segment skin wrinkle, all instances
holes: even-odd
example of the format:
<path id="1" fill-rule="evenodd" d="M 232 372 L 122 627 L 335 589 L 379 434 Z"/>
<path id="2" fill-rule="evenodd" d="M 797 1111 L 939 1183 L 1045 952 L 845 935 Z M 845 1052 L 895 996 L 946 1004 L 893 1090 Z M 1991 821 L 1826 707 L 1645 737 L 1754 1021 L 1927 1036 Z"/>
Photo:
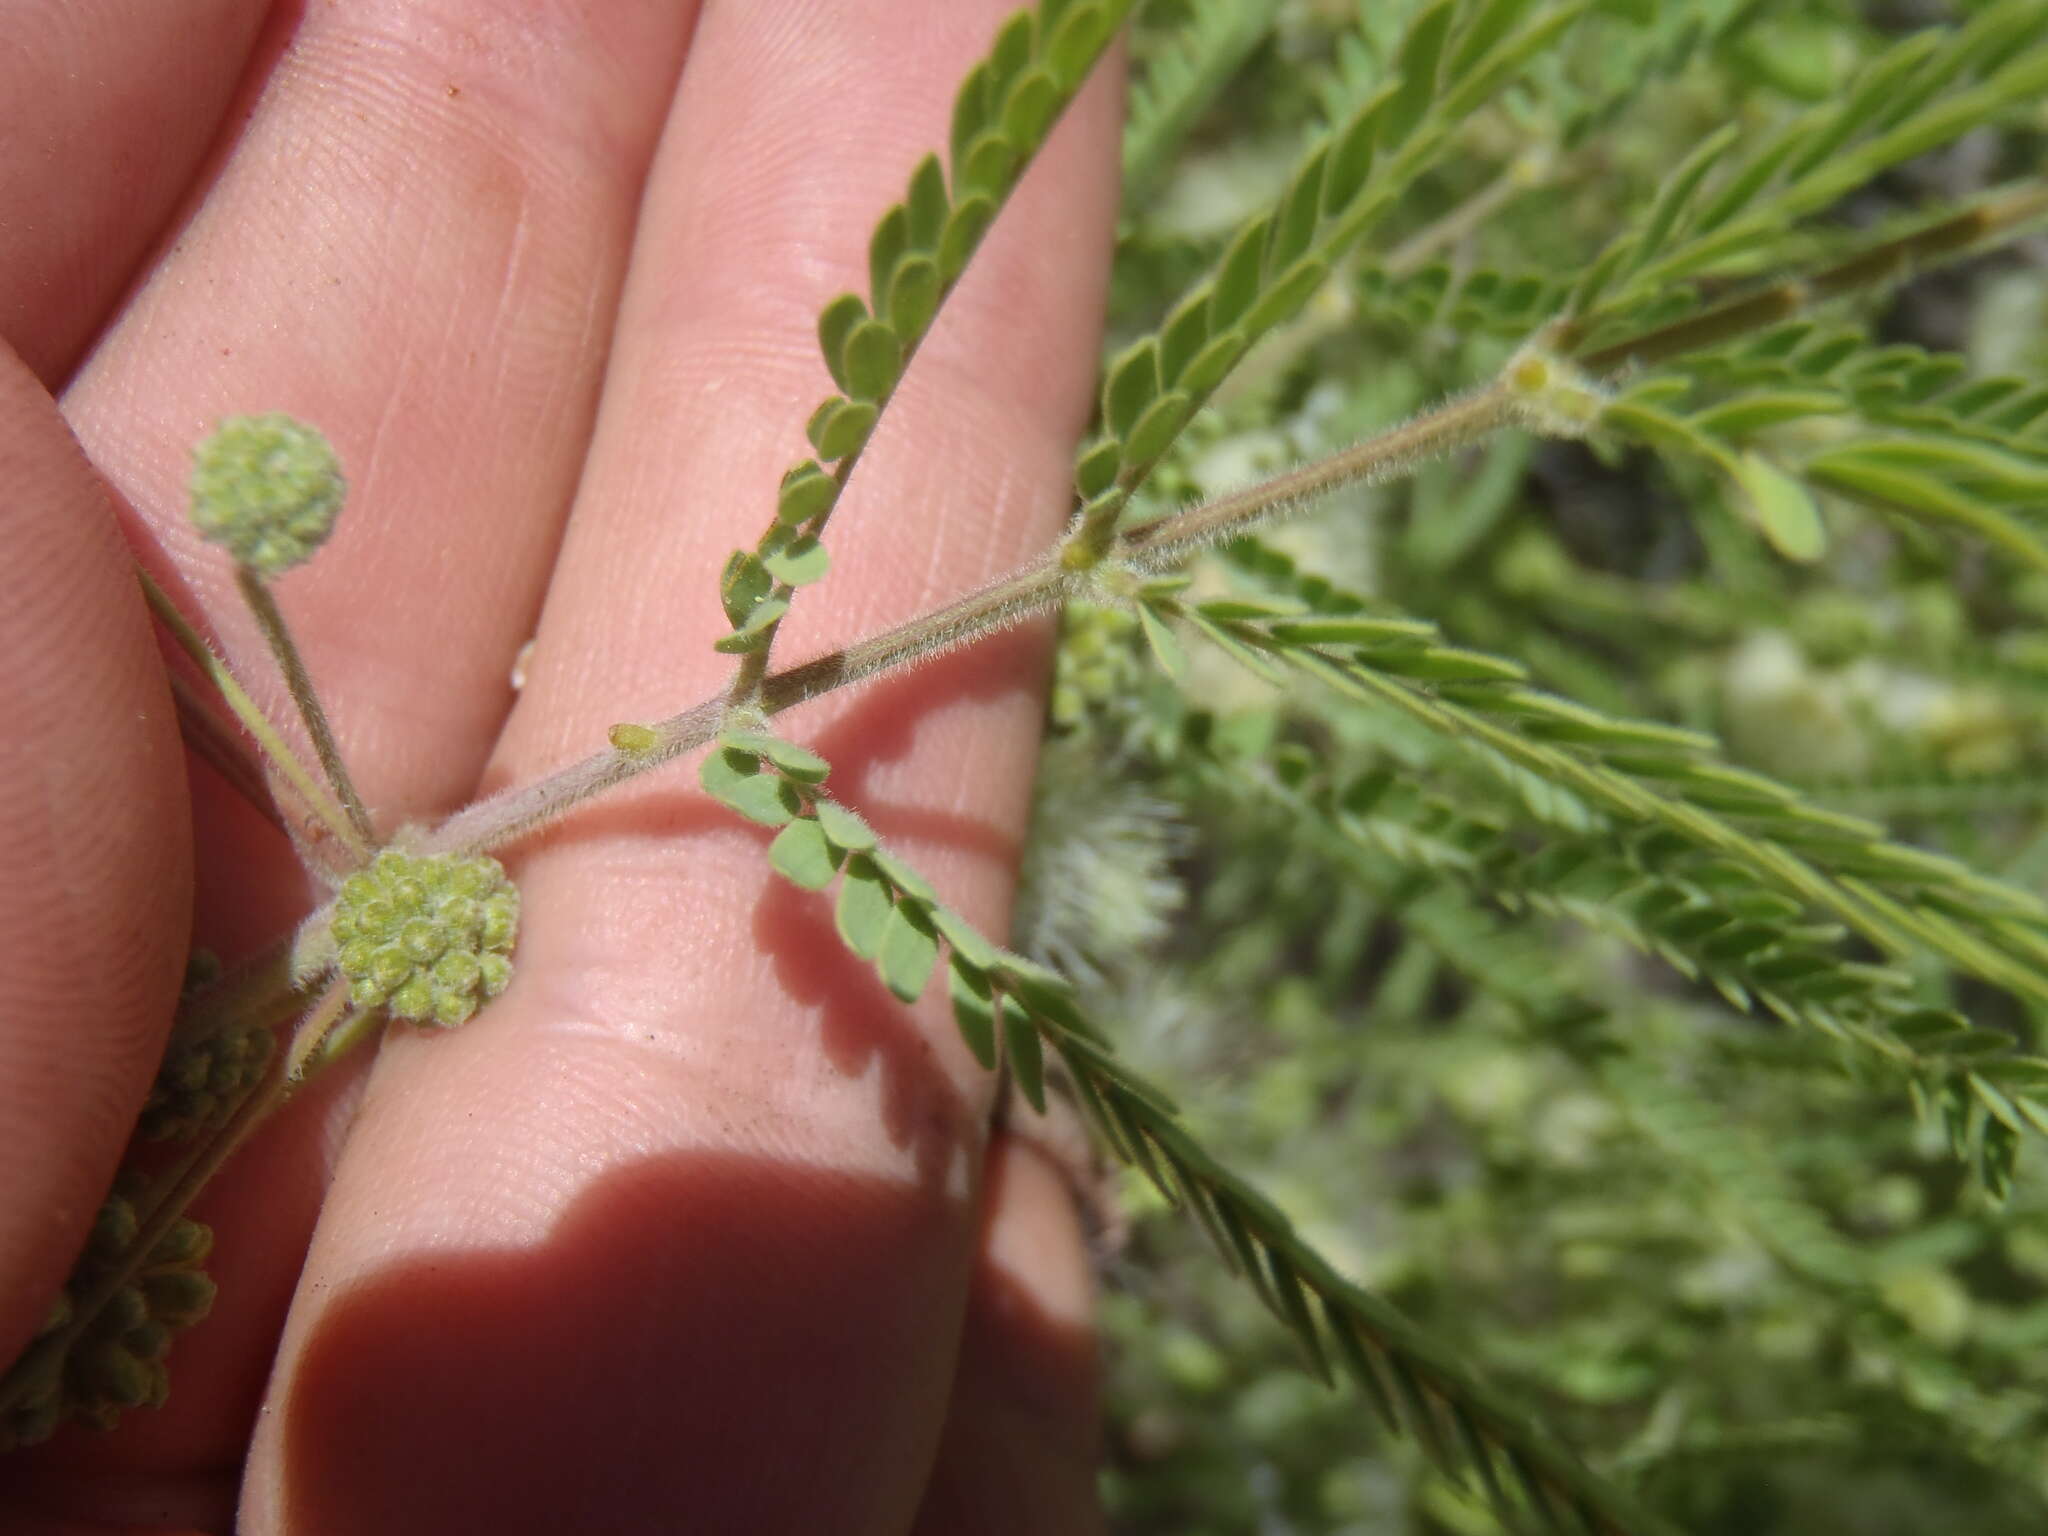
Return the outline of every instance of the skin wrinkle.
<path id="1" fill-rule="evenodd" d="M 366 89 L 373 100 L 410 82 L 418 96 L 396 120 L 410 138 L 423 124 L 474 132 L 483 121 L 500 121 L 517 130 L 495 136 L 501 144 L 518 146 L 522 163 L 550 169 L 558 155 L 588 165 L 614 164 L 640 152 L 642 132 L 630 106 L 641 53 L 651 32 L 668 48 L 674 7 L 644 3 L 550 4 L 480 0 L 427 7 L 409 0 L 328 9 L 294 52 L 294 66 L 314 69 L 331 57 L 332 87 L 342 93 Z M 559 89 L 559 63 L 571 56 L 588 84 L 574 92 Z M 606 26 L 593 25 L 599 12 L 606 13 Z"/>
<path id="2" fill-rule="evenodd" d="M 257 28 L 258 8 L 237 0 L 190 0 L 166 36 L 138 24 L 127 0 L 61 0 L 32 6 L 9 0 L 3 33 L 12 44 L 0 61 L 0 178 L 12 207 L 38 213 L 0 226 L 0 328 L 47 387 L 61 386 L 94 326 L 116 301 L 136 262 L 173 212 L 184 180 L 205 155 L 216 109 L 230 95 Z M 71 196 L 69 184 L 80 146 L 89 146 L 96 169 L 116 195 L 100 200 Z M 43 78 L 65 81 L 66 89 L 52 93 L 36 88 Z"/>

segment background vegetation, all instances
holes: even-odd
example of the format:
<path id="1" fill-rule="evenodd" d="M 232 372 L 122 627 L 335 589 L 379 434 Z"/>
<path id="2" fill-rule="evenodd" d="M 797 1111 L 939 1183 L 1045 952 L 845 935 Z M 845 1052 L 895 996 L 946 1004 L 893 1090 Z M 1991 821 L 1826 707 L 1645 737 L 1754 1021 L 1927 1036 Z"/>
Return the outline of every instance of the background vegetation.
<path id="1" fill-rule="evenodd" d="M 1021 948 L 1072 973 L 1128 1054 L 1178 1095 L 1190 1127 L 1352 1276 L 1397 1304 L 1659 1513 L 1699 1533 L 2037 1531 L 2048 1521 L 2048 1203 L 2031 1143 L 2002 1201 L 1951 1152 L 1956 1130 L 1873 1057 L 1758 983 L 1794 926 L 1823 958 L 1813 970 L 1853 1016 L 1879 963 L 1908 999 L 2033 1047 L 2040 997 L 1858 939 L 1577 796 L 1379 705 L 1296 682 L 1274 688 L 1210 647 L 1167 682 L 1130 612 L 1075 606 L 1066 620 Z M 1314 517 L 1199 564 L 1197 594 L 1291 598 L 1289 563 L 1526 665 L 1536 682 L 1606 712 L 1706 731 L 1735 764 L 2029 891 L 2048 873 L 2048 567 L 2039 544 L 2048 491 L 2048 236 L 2022 234 L 1985 253 L 1911 272 L 1647 373 L 1718 447 L 1610 429 L 1570 443 L 1509 431 L 1398 484 L 1340 492 Z M 1923 27 L 1968 27 L 1983 5 L 1600 4 L 1491 106 L 1468 115 L 1394 210 L 1179 439 L 1145 493 L 1159 507 L 1219 493 L 1345 444 L 1484 380 L 1718 132 L 1709 198 L 1796 122 L 1823 122 Z M 1123 1179 L 1130 1229 L 1108 1244 L 1114 1419 L 1107 1488 L 1128 1532 L 1490 1532 L 1501 1528 L 1478 1495 L 1301 1370 L 1299 1348 L 1142 1177 Z M 1114 344 L 1145 334 L 1283 187 L 1306 146 L 1380 87 L 1420 6 L 1323 0 L 1156 0 L 1139 11 Z M 1686 295 L 1698 304 L 2038 176 L 2048 141 L 2040 90 L 1922 153 L 1761 215 Z M 1875 496 L 1856 446 L 1913 443 Z M 1850 135 L 1808 141 L 1823 168 L 1854 157 Z"/>

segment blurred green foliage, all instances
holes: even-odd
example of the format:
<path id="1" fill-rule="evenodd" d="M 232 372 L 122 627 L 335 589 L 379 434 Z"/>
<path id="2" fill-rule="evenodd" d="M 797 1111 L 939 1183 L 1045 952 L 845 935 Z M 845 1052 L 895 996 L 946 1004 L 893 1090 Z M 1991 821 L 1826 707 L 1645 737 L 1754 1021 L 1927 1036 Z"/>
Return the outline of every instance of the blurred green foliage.
<path id="1" fill-rule="evenodd" d="M 2040 1531 L 2048 1526 L 2048 1168 L 2031 1142 L 2001 1202 L 1954 1157 L 1939 1123 L 1820 1032 L 1789 1030 L 1592 922 L 1479 880 L 1438 878 L 1416 853 L 1331 835 L 1273 768 L 1292 759 L 1334 776 L 1382 770 L 1530 838 L 1605 835 L 1600 819 L 1543 783 L 1479 770 L 1394 714 L 1296 686 L 1282 693 L 1206 650 L 1169 684 L 1130 614 L 1077 607 L 1067 615 L 1019 945 L 1073 973 L 1130 1058 L 1181 1098 L 1191 1130 L 1274 1200 L 1321 1251 L 1537 1410 L 1546 1426 L 1683 1530 L 1736 1536 Z M 1813 559 L 1789 560 L 1708 466 L 1613 437 L 1546 443 L 1513 433 L 1402 483 L 1351 492 L 1267 540 L 1302 568 L 1439 624 L 1453 642 L 1520 659 L 1540 683 L 1596 708 L 1710 731 L 1733 760 L 2028 889 L 2048 881 L 2048 579 L 1979 536 L 1805 482 L 1824 542 Z M 1458 140 L 1297 319 L 1251 354 L 1137 497 L 1140 513 L 1223 491 L 1397 421 L 1490 375 L 1513 346 L 1716 127 L 1753 145 L 1917 27 L 1967 23 L 1981 5 L 1656 3 L 1607 0 Z M 1487 1533 L 1501 1529 L 1485 1503 L 1302 1371 L 1294 1344 L 1140 1178 L 1124 1180 L 1129 1231 L 1106 1241 L 1110 1506 L 1126 1533 Z M 1139 16 L 1112 343 L 1149 331 L 1277 189 L 1314 135 L 1378 86 L 1415 5 L 1354 0 L 1155 0 Z M 1837 303 L 1810 317 L 1866 352 L 1903 345 L 1955 356 L 1960 378 L 2048 378 L 2048 247 L 2039 234 Z M 1760 275 L 2036 173 L 2048 148 L 2048 109 L 2036 102 L 1885 172 L 1754 251 Z M 1909 969 L 1917 998 L 2040 1049 L 2039 1005 L 1925 961 Z M 1829 448 L 1863 404 L 1773 426 L 1758 439 L 1777 463 Z M 1196 592 L 1260 591 L 1257 557 L 1199 564 Z M 2021 421 L 2010 452 L 2048 454 L 2042 423 Z"/>

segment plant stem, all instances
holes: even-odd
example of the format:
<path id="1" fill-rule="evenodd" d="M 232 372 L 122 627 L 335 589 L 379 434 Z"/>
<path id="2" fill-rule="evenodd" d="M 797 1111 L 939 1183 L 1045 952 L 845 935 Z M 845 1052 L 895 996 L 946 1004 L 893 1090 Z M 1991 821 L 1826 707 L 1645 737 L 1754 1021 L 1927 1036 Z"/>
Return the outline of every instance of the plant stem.
<path id="1" fill-rule="evenodd" d="M 1121 533 L 1114 547 L 1116 557 L 1139 569 L 1157 573 L 1201 549 L 1243 532 L 1345 485 L 1374 485 L 1406 473 L 1425 462 L 1483 438 L 1500 427 L 1522 420 L 1519 397 L 1500 379 L 1478 391 L 1454 400 L 1344 451 L 1191 510 Z"/>
<path id="2" fill-rule="evenodd" d="M 765 678 L 748 708 L 770 715 L 890 670 L 925 659 L 1058 604 L 1085 579 L 1060 570 L 1047 559 L 903 626 Z M 566 813 L 575 805 L 709 742 L 735 708 L 730 692 L 722 692 L 678 714 L 650 725 L 654 743 L 630 750 L 615 748 L 591 755 L 543 779 L 498 793 L 464 808 L 430 831 L 417 845 L 420 853 L 471 856 L 496 850 Z"/>
<path id="3" fill-rule="evenodd" d="M 1068 546 L 1092 533 L 1084 527 L 1035 563 L 948 606 L 877 636 L 781 672 L 765 675 L 765 651 L 750 654 L 740 676 L 759 676 L 744 698 L 731 688 L 651 727 L 654 745 L 600 752 L 542 779 L 472 804 L 425 834 L 422 852 L 472 855 L 500 848 L 592 797 L 710 741 L 736 706 L 771 714 L 971 641 L 1084 591 L 1106 591 L 1091 558 L 1061 564 Z M 1560 437 L 1583 432 L 1570 396 L 1586 387 L 1535 348 L 1526 348 L 1489 384 L 1337 454 L 1222 498 L 1109 538 L 1099 568 L 1158 573 L 1206 546 L 1258 527 L 1344 485 L 1381 483 L 1515 424 Z M 1916 264 L 1969 251 L 2048 212 L 2048 184 L 2034 181 L 1910 234 L 1888 239 L 1802 279 L 1790 279 L 1575 359 L 1588 375 L 1603 375 L 1756 330 L 1812 302 L 1898 276 Z M 1542 348 L 1568 357 L 1601 317 L 1593 314 L 1539 331 Z M 1522 374 L 1530 363 L 1539 364 L 1533 385 Z"/>
<path id="4" fill-rule="evenodd" d="M 539 780 L 496 793 L 455 813 L 420 839 L 416 850 L 423 855 L 452 854 L 465 857 L 492 851 L 555 819 L 571 807 L 709 741 L 733 707 L 728 690 L 651 726 L 657 740 L 641 750 L 606 749 Z"/>
<path id="5" fill-rule="evenodd" d="M 1332 457 L 1223 498 L 1116 536 L 1104 566 L 1155 572 L 1209 544 L 1272 520 L 1341 485 L 1382 481 L 1522 418 L 1524 398 L 1504 378 Z M 1092 571 L 1062 566 L 1057 548 L 1025 569 L 907 624 L 763 679 L 749 706 L 768 716 L 888 671 L 919 662 L 1048 609 L 1097 584 Z M 729 691 L 651 726 L 652 744 L 596 753 L 542 780 L 502 792 L 461 810 L 427 834 L 418 847 L 422 853 L 469 856 L 498 849 L 565 813 L 575 805 L 710 741 L 735 705 Z"/>
<path id="6" fill-rule="evenodd" d="M 136 567 L 149 606 L 198 668 L 204 673 L 242 725 L 248 730 L 275 770 L 298 795 L 309 816 L 337 840 L 355 865 L 366 861 L 369 849 L 344 811 L 287 744 L 242 687 L 229 668 L 171 602 L 147 571 Z"/>
<path id="7" fill-rule="evenodd" d="M 237 584 L 279 666 L 324 771 L 362 847 L 375 846 L 375 837 L 368 813 L 348 773 L 319 697 L 283 616 L 263 578 L 247 565 L 236 565 Z"/>
<path id="8" fill-rule="evenodd" d="M 1765 285 L 1675 322 L 1582 354 L 1576 350 L 1615 312 L 1612 308 L 1568 320 L 1557 334 L 1556 345 L 1593 373 L 1608 374 L 1628 366 L 1648 366 L 1684 352 L 1725 341 L 1785 318 L 1823 300 L 1902 279 L 1936 261 L 1961 256 L 2048 214 L 2048 183 L 2036 181 L 2013 187 L 1970 208 L 1904 234 L 1884 238 L 1823 269 Z"/>
<path id="9" fill-rule="evenodd" d="M 904 665 L 922 661 L 1057 605 L 1086 582 L 1084 577 L 1062 569 L 1048 555 L 1016 574 L 988 585 L 950 605 L 877 636 L 778 673 L 763 683 L 761 705 L 771 714 Z"/>
<path id="10" fill-rule="evenodd" d="M 169 679 L 183 739 L 229 786 L 280 832 L 290 837 L 290 829 L 257 763 L 247 753 L 231 727 L 217 715 L 193 682 L 181 671 L 171 671 Z"/>
<path id="11" fill-rule="evenodd" d="M 349 983 L 346 978 L 338 976 L 332 980 L 314 1008 L 305 1015 L 294 1031 L 281 1080 L 281 1094 L 287 1095 L 298 1087 L 307 1075 L 307 1064 L 341 1021 L 349 1008 Z"/>

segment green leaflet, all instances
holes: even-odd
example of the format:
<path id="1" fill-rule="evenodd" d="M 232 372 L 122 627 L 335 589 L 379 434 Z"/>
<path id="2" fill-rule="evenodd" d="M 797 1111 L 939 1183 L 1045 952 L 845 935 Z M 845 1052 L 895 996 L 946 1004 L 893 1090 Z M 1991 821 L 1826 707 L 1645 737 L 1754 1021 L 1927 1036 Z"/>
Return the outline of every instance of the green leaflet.
<path id="1" fill-rule="evenodd" d="M 869 400 L 857 401 L 841 397 L 829 400 L 822 405 L 807 426 L 807 436 L 821 459 L 828 461 L 843 460 L 855 455 L 864 447 L 877 419 L 875 404 Z"/>
<path id="2" fill-rule="evenodd" d="M 847 356 L 850 340 L 856 331 L 871 324 L 865 303 L 858 295 L 847 293 L 837 297 L 821 312 L 818 324 L 820 350 L 835 381 L 843 391 L 852 392 Z"/>
<path id="3" fill-rule="evenodd" d="M 772 581 L 765 567 L 759 559 L 743 552 L 735 552 L 729 560 L 721 582 L 721 596 L 728 619 L 737 627 L 745 623 L 754 610 L 768 595 L 772 587 Z"/>
<path id="4" fill-rule="evenodd" d="M 858 852 L 872 851 L 876 845 L 875 835 L 858 815 L 830 800 L 819 800 L 816 811 L 820 827 L 836 848 Z"/>
<path id="5" fill-rule="evenodd" d="M 894 912 L 893 898 L 889 886 L 868 856 L 856 854 L 848 859 L 835 911 L 835 920 L 838 931 L 847 948 L 860 958 L 871 961 L 877 958 Z"/>
<path id="6" fill-rule="evenodd" d="M 875 958 L 878 970 L 892 993 L 905 1002 L 915 1001 L 922 993 L 938 957 L 938 939 L 935 927 L 925 909 L 912 902 L 901 902 L 893 908 L 881 936 Z"/>
<path id="7" fill-rule="evenodd" d="M 838 873 L 839 862 L 834 850 L 814 819 L 802 818 L 788 822 L 769 846 L 770 864 L 786 878 L 806 889 L 818 890 L 827 887 Z"/>
<path id="8" fill-rule="evenodd" d="M 792 587 L 805 585 L 822 579 L 829 569 L 829 554 L 820 540 L 807 534 L 764 558 L 764 565 L 768 573 L 776 580 Z"/>
<path id="9" fill-rule="evenodd" d="M 935 906 L 929 909 L 929 918 L 958 959 L 984 973 L 1000 963 L 1000 952 L 963 918 L 944 906 Z"/>
<path id="10" fill-rule="evenodd" d="M 1788 559 L 1810 563 L 1823 555 L 1827 539 L 1813 497 L 1798 480 L 1753 451 L 1740 456 L 1739 479 L 1756 522 L 1775 549 Z"/>
<path id="11" fill-rule="evenodd" d="M 771 525 L 747 560 L 780 585 L 743 603 L 726 598 L 733 633 L 714 648 L 733 655 L 767 651 L 793 589 L 822 579 L 828 560 L 820 539 L 844 483 L 863 451 L 926 331 L 1013 187 L 1135 2 L 1128 0 L 1045 0 L 1006 19 L 983 60 L 968 74 L 955 98 L 949 142 L 950 176 L 935 154 L 922 158 L 910 175 L 904 198 L 881 213 L 868 245 L 868 295 L 841 294 L 825 306 L 818 323 L 819 348 L 838 393 L 817 405 L 805 429 L 815 455 L 785 475 Z M 837 465 L 828 477 L 819 463 Z"/>
<path id="12" fill-rule="evenodd" d="M 798 800 L 779 774 L 764 770 L 757 759 L 744 752 L 716 748 L 707 755 L 699 769 L 700 784 L 713 797 L 749 819 L 778 828 L 797 814 Z"/>
<path id="13" fill-rule="evenodd" d="M 767 733 L 730 728 L 719 733 L 717 740 L 727 751 L 765 760 L 784 776 L 805 784 L 823 783 L 829 773 L 829 766 L 822 758 L 802 747 Z"/>
<path id="14" fill-rule="evenodd" d="M 1026 1012 L 1017 1007 L 1006 998 L 1003 1013 L 1003 1036 L 1005 1056 L 1020 1090 L 1033 1109 L 1042 1115 L 1046 1108 L 1043 1052 L 1038 1029 Z"/>
<path id="15" fill-rule="evenodd" d="M 904 361 L 904 344 L 892 327 L 885 321 L 866 320 L 856 327 L 845 339 L 843 359 L 844 387 L 855 400 L 876 401 L 885 398 L 892 392 L 901 373 Z"/>
<path id="16" fill-rule="evenodd" d="M 807 460 L 792 468 L 784 477 L 778 499 L 778 521 L 786 525 L 801 525 L 828 511 L 838 493 L 837 482 L 824 472 L 816 460 Z"/>
<path id="17" fill-rule="evenodd" d="M 950 992 L 956 1026 L 978 1062 L 987 1070 L 994 1070 L 998 1061 L 994 1016 L 995 1005 L 985 972 L 962 963 L 957 956 L 948 970 Z"/>

